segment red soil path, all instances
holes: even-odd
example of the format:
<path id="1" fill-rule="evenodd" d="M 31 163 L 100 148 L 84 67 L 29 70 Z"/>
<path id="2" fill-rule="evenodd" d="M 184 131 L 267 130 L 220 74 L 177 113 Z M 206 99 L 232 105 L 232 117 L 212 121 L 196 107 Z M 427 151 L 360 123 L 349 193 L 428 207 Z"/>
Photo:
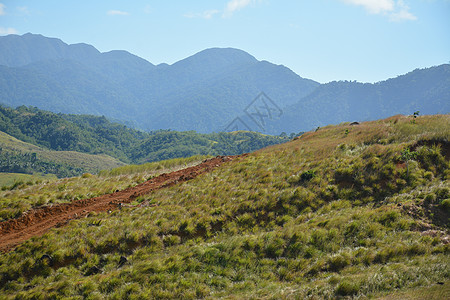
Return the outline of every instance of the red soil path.
<path id="1" fill-rule="evenodd" d="M 164 173 L 141 184 L 127 189 L 110 194 L 103 195 L 95 198 L 78 200 L 70 203 L 59 204 L 31 210 L 25 213 L 20 218 L 0 222 L 0 251 L 6 252 L 11 250 L 21 243 L 35 236 L 39 236 L 54 227 L 58 227 L 67 224 L 70 220 L 84 217 L 91 212 L 101 212 L 114 210 L 119 208 L 123 204 L 130 203 L 139 196 L 150 193 L 155 190 L 163 188 L 192 179 L 203 173 L 208 172 L 227 161 L 232 160 L 240 156 L 220 156 L 206 160 L 197 165 L 169 173 Z"/>

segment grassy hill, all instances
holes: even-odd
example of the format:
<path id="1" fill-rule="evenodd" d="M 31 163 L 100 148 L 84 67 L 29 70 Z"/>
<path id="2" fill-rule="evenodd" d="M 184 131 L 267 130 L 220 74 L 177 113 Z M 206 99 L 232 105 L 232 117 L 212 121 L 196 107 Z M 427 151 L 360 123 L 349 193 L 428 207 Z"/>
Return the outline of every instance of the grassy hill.
<path id="1" fill-rule="evenodd" d="M 31 174 L 36 173 L 51 174 L 55 174 L 61 177 L 78 175 L 85 172 L 89 172 L 94 173 L 106 169 L 110 169 L 125 165 L 124 163 L 112 157 L 105 155 L 95 155 L 70 151 L 53 151 L 28 143 L 19 140 L 5 133 L 0 131 L 0 172 L 7 172 L 26 173 Z"/>
<path id="2" fill-rule="evenodd" d="M 398 116 L 353 126 L 346 123 L 306 133 L 296 140 L 264 149 L 189 181 L 136 199 L 136 204 L 147 200 L 152 205 L 144 207 L 127 207 L 109 214 L 100 214 L 73 221 L 42 236 L 28 241 L 15 250 L 0 257 L 0 295 L 5 298 L 49 298 L 66 297 L 99 299 L 166 298 L 179 299 L 218 298 L 235 299 L 296 299 L 375 298 L 412 299 L 416 297 L 441 299 L 450 298 L 450 238 L 449 234 L 450 200 L 450 115 L 417 117 Z M 61 180 L 50 184 L 19 187 L 13 191 L 5 191 L 0 197 L 8 197 L 9 207 L 30 203 L 15 194 L 32 195 L 32 199 L 52 202 L 74 193 L 83 188 L 83 193 L 99 193 L 108 184 L 120 178 L 119 189 L 152 175 L 138 168 L 127 167 L 116 172 L 106 172 L 101 175 Z M 149 170 L 166 171 L 164 165 L 152 165 Z M 172 168 L 189 163 L 181 160 L 168 165 Z M 41 259 L 46 253 L 53 260 Z"/>
<path id="3" fill-rule="evenodd" d="M 83 153 L 108 155 L 126 163 L 143 163 L 173 158 L 188 157 L 195 155 L 231 155 L 254 151 L 270 145 L 282 143 L 290 139 L 286 136 L 271 136 L 258 133 L 241 131 L 229 133 L 220 133 L 202 134 L 192 131 L 180 132 L 167 130 L 167 131 L 144 132 L 128 128 L 124 125 L 112 122 L 103 117 L 84 115 L 71 115 L 57 114 L 31 107 L 22 106 L 15 109 L 5 107 L 0 105 L 0 130 L 25 142 L 52 150 L 65 151 L 75 151 Z"/>
<path id="4" fill-rule="evenodd" d="M 57 177 L 55 175 L 49 174 L 44 175 L 38 174 L 11 173 L 0 173 L 0 187 L 5 190 L 14 188 L 28 182 L 31 184 L 37 182 L 41 182 L 44 180 L 52 179 L 56 179 Z"/>

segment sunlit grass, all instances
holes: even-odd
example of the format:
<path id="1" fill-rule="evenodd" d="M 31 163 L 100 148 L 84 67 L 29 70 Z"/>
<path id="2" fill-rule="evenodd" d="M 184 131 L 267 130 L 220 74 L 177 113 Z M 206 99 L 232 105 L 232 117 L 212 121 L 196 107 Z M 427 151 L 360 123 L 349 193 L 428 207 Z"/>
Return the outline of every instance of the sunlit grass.
<path id="1" fill-rule="evenodd" d="M 28 241 L 12 252 L 0 257 L 0 292 L 7 297 L 53 297 L 128 298 L 132 297 L 186 299 L 213 298 L 321 299 L 383 297 L 388 294 L 411 296 L 413 290 L 419 290 L 421 296 L 433 295 L 436 290 L 424 288 L 449 281 L 450 249 L 448 230 L 450 188 L 448 159 L 444 154 L 444 147 L 448 147 L 448 116 L 420 116 L 413 125 L 408 117 L 397 116 L 386 120 L 368 122 L 355 126 L 344 124 L 326 127 L 306 134 L 294 141 L 262 150 L 189 181 L 141 197 L 140 201 L 150 204 L 139 208 L 125 208 L 111 213 L 91 214 L 88 218 L 72 221 L 65 227 L 54 229 L 45 235 Z M 79 192 L 85 195 L 134 184 L 167 168 L 175 169 L 203 158 L 168 163 L 160 170 L 160 163 L 118 169 L 95 176 L 86 176 L 6 191 L 7 197 L 28 197 L 38 201 L 40 196 Z M 406 146 L 418 153 L 407 169 L 400 156 Z M 52 264 L 40 259 L 44 254 L 52 256 Z M 422 141 L 440 142 L 441 148 Z M 118 265 L 122 256 L 127 258 L 127 263 Z"/>
<path id="2" fill-rule="evenodd" d="M 78 177 L 59 179 L 50 179 L 35 181 L 31 180 L 23 181 L 24 180 L 15 181 L 11 186 L 4 186 L 0 192 L 0 220 L 5 220 L 19 216 L 24 212 L 32 208 L 46 205 L 71 202 L 71 201 L 90 198 L 110 193 L 140 184 L 153 177 L 159 174 L 172 171 L 199 163 L 207 157 L 201 156 L 194 156 L 194 157 L 183 159 L 175 159 L 141 165 L 133 165 L 120 167 L 115 169 L 102 171 L 98 175 L 94 175 L 87 173 Z"/>
<path id="3" fill-rule="evenodd" d="M 24 154 L 35 154 L 37 159 L 45 162 L 63 164 L 68 166 L 81 167 L 90 172 L 97 172 L 103 169 L 109 169 L 124 165 L 124 163 L 108 155 L 96 155 L 83 153 L 72 151 L 53 151 L 21 141 L 3 132 L 0 132 L 0 150 L 17 151 Z"/>

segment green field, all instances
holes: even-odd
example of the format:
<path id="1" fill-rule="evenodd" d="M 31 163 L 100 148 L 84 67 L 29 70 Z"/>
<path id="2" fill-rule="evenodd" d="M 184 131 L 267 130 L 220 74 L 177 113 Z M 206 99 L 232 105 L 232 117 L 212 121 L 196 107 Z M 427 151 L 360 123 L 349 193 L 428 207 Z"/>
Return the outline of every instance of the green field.
<path id="1" fill-rule="evenodd" d="M 92 214 L 86 218 L 71 221 L 67 226 L 53 229 L 43 236 L 27 241 L 15 250 L 0 257 L 0 298 L 23 299 L 57 298 L 90 299 L 350 299 L 378 298 L 383 299 L 434 299 L 448 295 L 450 268 L 449 218 L 450 214 L 450 115 L 412 117 L 399 116 L 352 126 L 347 123 L 318 129 L 290 142 L 260 150 L 240 160 L 225 164 L 211 172 L 186 182 L 139 197 L 136 202 L 148 201 L 152 206 L 124 208 L 111 213 Z M 37 203 L 58 203 L 132 186 L 155 175 L 193 163 L 200 158 L 189 161 L 178 161 L 159 166 L 121 168 L 114 171 L 16 188 L 1 192 L 0 197 L 9 203 L 0 209 L 4 219 L 16 216 Z M 52 262 L 39 259 L 45 254 L 52 256 Z M 128 261 L 119 264 L 122 256 Z"/>

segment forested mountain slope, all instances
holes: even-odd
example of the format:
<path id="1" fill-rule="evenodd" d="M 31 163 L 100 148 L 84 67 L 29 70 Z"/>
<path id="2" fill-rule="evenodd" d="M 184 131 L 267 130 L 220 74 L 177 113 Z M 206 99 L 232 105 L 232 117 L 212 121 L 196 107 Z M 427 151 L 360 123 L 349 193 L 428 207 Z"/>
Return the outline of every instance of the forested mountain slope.
<path id="1" fill-rule="evenodd" d="M 259 61 L 249 54 L 241 50 L 229 48 L 214 48 L 205 50 L 171 65 L 154 65 L 125 51 L 113 51 L 102 54 L 92 46 L 85 44 L 68 45 L 60 40 L 39 35 L 26 34 L 22 36 L 10 35 L 0 38 L 0 102 L 14 107 L 21 105 L 34 106 L 55 112 L 103 115 L 145 130 L 171 129 L 184 131 L 191 130 L 202 132 L 218 132 L 234 118 L 262 91 L 269 93 L 282 106 L 292 104 L 315 89 L 319 84 L 311 80 L 304 79 L 285 67 Z"/>
<path id="2" fill-rule="evenodd" d="M 201 134 L 194 132 L 158 131 L 149 133 L 128 128 L 124 125 L 108 121 L 105 117 L 101 117 L 89 115 L 73 115 L 57 114 L 31 107 L 19 107 L 15 109 L 0 106 L 0 131 L 32 145 L 22 148 L 9 149 L 15 152 L 3 152 L 5 167 L 2 172 L 35 172 L 54 173 L 60 176 L 66 176 L 80 174 L 86 172 L 97 172 L 103 168 L 107 169 L 125 163 L 141 163 L 173 158 L 188 157 L 195 155 L 222 155 L 239 154 L 256 150 L 270 145 L 277 144 L 287 141 L 289 137 L 271 136 L 253 132 L 246 132 L 242 131 L 225 133 Z M 67 173 L 59 171 L 55 173 L 51 169 L 38 167 L 32 160 L 31 153 L 47 153 L 46 160 L 61 155 L 65 151 L 70 156 L 66 151 L 71 151 L 73 157 L 86 157 L 84 162 L 82 158 L 73 165 L 77 169 Z M 89 163 L 90 159 L 82 153 L 104 156 L 90 156 L 102 158 L 93 167 Z M 8 139 L 0 140 L 0 147 L 9 148 Z M 107 164 L 104 155 L 109 155 L 109 160 L 115 161 Z M 32 149 L 33 144 L 36 149 Z M 18 166 L 28 166 L 23 168 Z"/>
<path id="3" fill-rule="evenodd" d="M 373 84 L 343 81 L 324 84 L 319 87 L 309 95 L 284 110 L 284 115 L 278 120 L 268 124 L 274 127 L 269 131 L 274 132 L 282 129 L 287 132 L 299 129 L 308 130 L 329 124 L 336 124 L 346 121 L 364 121 L 387 117 L 394 114 L 412 114 L 417 111 L 423 114 L 450 113 L 450 64 L 445 64 L 439 66 L 423 69 L 417 69 L 407 74 Z"/>

